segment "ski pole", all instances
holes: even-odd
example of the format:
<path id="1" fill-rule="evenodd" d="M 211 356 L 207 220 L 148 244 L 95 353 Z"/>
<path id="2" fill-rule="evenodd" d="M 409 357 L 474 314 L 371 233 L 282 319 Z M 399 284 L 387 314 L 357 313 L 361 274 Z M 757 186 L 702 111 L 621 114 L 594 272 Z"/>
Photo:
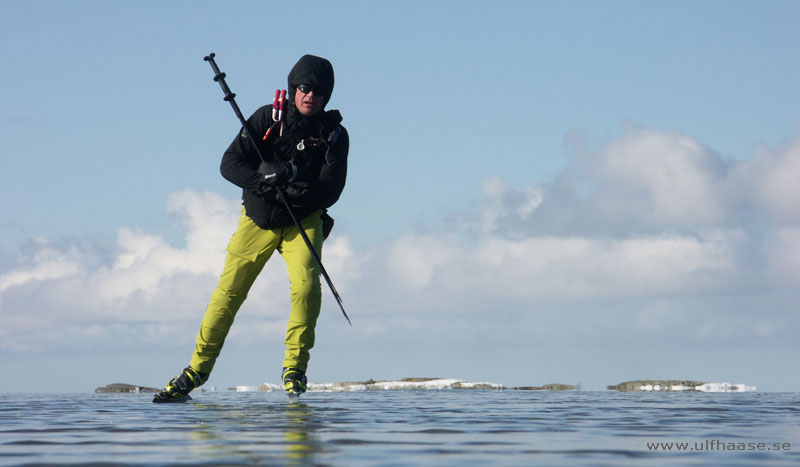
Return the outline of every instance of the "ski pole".
<path id="1" fill-rule="evenodd" d="M 262 162 L 267 162 L 259 149 L 257 140 L 254 138 L 254 134 L 235 101 L 235 94 L 232 93 L 225 80 L 226 74 L 221 72 L 214 60 L 215 54 L 211 53 L 203 59 L 209 62 L 215 74 L 214 81 L 218 82 L 224 94 L 224 100 L 230 103 L 236 115 L 240 121 L 246 133 Z M 284 192 L 282 188 L 275 186 L 278 196 L 297 227 L 306 245 L 320 268 L 321 273 L 326 281 L 348 323 L 353 326 L 344 308 L 342 300 L 325 269 L 319 256 L 301 224 L 296 217 L 287 200 Z M 283 103 L 280 109 L 283 110 Z"/>

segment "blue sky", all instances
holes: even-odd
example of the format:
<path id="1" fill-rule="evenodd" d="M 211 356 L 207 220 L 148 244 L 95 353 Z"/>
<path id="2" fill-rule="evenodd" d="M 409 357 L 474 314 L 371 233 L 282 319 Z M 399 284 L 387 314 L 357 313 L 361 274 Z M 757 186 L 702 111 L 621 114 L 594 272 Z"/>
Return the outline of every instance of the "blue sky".
<path id="1" fill-rule="evenodd" d="M 9 1 L 0 20 L 0 50 L 4 60 L 0 115 L 0 391 L 45 390 L 55 376 L 64 390 L 83 391 L 115 381 L 160 386 L 189 360 L 195 333 L 223 262 L 225 245 L 235 226 L 240 190 L 219 176 L 219 159 L 239 125 L 202 57 L 213 51 L 245 114 L 268 102 L 301 54 L 312 53 L 332 60 L 337 83 L 329 108 L 340 108 L 351 136 L 348 185 L 332 213 L 338 223 L 323 255 L 355 326 L 348 328 L 327 292 L 309 376 L 318 381 L 434 376 L 489 380 L 510 385 L 581 382 L 588 390 L 643 377 L 739 382 L 767 390 L 800 391 L 796 368 L 800 274 L 800 192 L 794 180 L 800 169 L 800 68 L 796 56 L 798 2 L 340 2 L 308 2 L 296 7 L 275 2 L 53 2 Z M 287 285 L 282 260 L 275 258 L 260 278 L 239 317 L 210 383 L 221 387 L 277 380 L 287 311 Z"/>

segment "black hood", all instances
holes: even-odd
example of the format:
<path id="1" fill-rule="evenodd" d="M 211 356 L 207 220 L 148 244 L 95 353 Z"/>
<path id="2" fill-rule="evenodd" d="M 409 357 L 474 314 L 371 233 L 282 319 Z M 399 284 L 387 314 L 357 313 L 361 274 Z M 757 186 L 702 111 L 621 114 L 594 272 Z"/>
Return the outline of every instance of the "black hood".
<path id="1" fill-rule="evenodd" d="M 312 55 L 307 54 L 300 58 L 288 75 L 288 93 L 290 97 L 290 106 L 294 103 L 296 87 L 301 84 L 309 84 L 316 88 L 320 88 L 325 94 L 323 109 L 330 99 L 334 86 L 334 72 L 331 63 L 326 59 Z"/>

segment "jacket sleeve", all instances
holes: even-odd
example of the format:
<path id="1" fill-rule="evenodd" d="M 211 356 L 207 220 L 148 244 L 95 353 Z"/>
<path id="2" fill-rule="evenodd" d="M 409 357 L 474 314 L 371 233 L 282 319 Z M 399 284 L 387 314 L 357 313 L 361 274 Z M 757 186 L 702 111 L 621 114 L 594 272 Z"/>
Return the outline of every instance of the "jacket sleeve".
<path id="1" fill-rule="evenodd" d="M 345 128 L 341 126 L 341 132 L 336 142 L 330 149 L 327 159 L 322 165 L 319 176 L 319 182 L 315 188 L 319 194 L 318 206 L 325 209 L 330 207 L 337 202 L 344 188 L 346 180 L 349 149 L 349 134 Z"/>
<path id="2" fill-rule="evenodd" d="M 272 152 L 266 145 L 262 144 L 260 139 L 269 127 L 269 121 L 266 117 L 271 115 L 271 105 L 259 108 L 248 120 L 248 125 L 257 141 L 252 141 L 242 127 L 223 155 L 220 167 L 220 171 L 223 177 L 232 183 L 246 190 L 255 191 L 260 180 L 257 169 L 261 161 L 256 150 L 256 143 L 267 161 L 273 158 Z"/>

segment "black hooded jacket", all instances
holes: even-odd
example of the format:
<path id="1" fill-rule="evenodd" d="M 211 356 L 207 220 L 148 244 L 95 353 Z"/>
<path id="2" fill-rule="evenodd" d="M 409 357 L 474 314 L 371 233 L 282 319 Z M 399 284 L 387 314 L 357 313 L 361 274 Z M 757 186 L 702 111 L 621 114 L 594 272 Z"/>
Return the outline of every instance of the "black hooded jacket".
<path id="1" fill-rule="evenodd" d="M 257 141 L 251 141 L 244 130 L 240 131 L 223 155 L 220 169 L 223 177 L 243 189 L 243 202 L 246 214 L 262 229 L 283 228 L 294 224 L 291 217 L 272 190 L 260 195 L 256 194 L 260 181 L 264 178 L 256 172 L 261 161 L 254 147 L 256 143 L 267 162 L 284 162 L 293 161 L 301 171 L 308 175 L 308 179 L 290 184 L 287 190 L 294 213 L 299 220 L 318 210 L 329 208 L 338 200 L 345 185 L 349 144 L 349 135 L 340 123 L 342 118 L 337 110 L 328 111 L 322 110 L 313 117 L 305 117 L 299 112 L 294 104 L 295 87 L 300 84 L 308 84 L 326 91 L 325 106 L 328 102 L 334 85 L 333 68 L 326 59 L 305 54 L 294 66 L 288 77 L 289 96 L 282 137 L 279 123 L 271 132 L 266 142 L 261 139 L 272 125 L 272 105 L 262 106 L 246 121 Z"/>

